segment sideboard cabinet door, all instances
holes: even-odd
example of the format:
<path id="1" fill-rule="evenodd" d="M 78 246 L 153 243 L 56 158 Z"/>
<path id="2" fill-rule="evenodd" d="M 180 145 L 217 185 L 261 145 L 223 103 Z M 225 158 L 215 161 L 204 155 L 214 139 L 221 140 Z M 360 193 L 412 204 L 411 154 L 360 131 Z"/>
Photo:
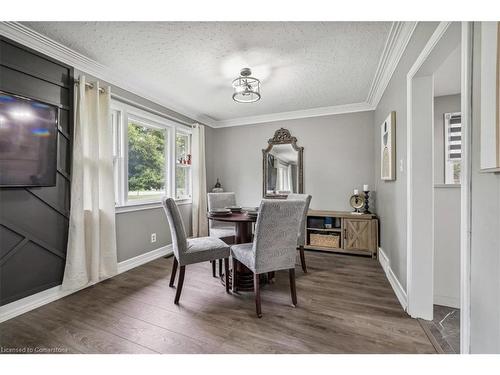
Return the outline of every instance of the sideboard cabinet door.
<path id="1" fill-rule="evenodd" d="M 372 246 L 371 245 L 373 235 L 372 230 L 372 224 L 371 220 L 355 219 L 345 219 L 344 223 L 345 227 L 344 250 L 371 250 Z"/>

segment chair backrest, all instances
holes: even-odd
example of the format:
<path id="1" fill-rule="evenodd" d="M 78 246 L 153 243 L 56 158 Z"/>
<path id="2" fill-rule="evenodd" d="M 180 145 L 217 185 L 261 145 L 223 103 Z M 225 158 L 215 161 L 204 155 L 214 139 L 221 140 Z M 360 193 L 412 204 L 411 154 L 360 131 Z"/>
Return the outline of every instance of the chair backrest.
<path id="1" fill-rule="evenodd" d="M 255 258 L 255 273 L 261 273 L 284 269 L 289 269 L 295 267 L 297 239 L 297 235 L 304 211 L 305 201 L 297 200 L 282 200 L 264 199 L 261 203 L 257 220 L 253 245 L 253 251 Z"/>
<path id="2" fill-rule="evenodd" d="M 297 246 L 304 246 L 305 244 L 306 232 L 306 225 L 307 215 L 312 197 L 311 195 L 307 194 L 290 194 L 287 196 L 287 200 L 298 200 L 305 201 L 306 203 L 303 214 L 300 228 L 298 236 Z"/>
<path id="3" fill-rule="evenodd" d="M 162 201 L 169 225 L 171 233 L 173 250 L 175 255 L 179 260 L 187 250 L 187 238 L 183 222 L 179 211 L 174 199 L 164 197 Z"/>
<path id="4" fill-rule="evenodd" d="M 220 193 L 208 193 L 208 212 L 212 209 L 219 208 L 223 208 L 231 206 L 236 206 L 236 197 L 234 192 L 224 192 Z M 209 228 L 223 227 L 227 227 L 229 223 L 219 221 L 209 220 Z"/>

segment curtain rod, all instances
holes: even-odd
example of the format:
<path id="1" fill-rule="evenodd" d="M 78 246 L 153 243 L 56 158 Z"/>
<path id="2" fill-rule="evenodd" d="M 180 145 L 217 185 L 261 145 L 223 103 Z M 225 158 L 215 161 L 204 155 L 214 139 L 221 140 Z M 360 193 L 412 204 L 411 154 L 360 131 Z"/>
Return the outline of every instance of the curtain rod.
<path id="1" fill-rule="evenodd" d="M 86 81 L 85 86 L 88 88 L 92 89 L 94 88 L 94 84 L 92 83 L 87 82 Z M 99 88 L 99 93 L 103 93 L 106 91 L 102 88 Z M 76 79 L 74 80 L 75 84 L 80 84 L 80 81 Z"/>
<path id="2" fill-rule="evenodd" d="M 195 125 L 195 122 L 192 123 L 184 121 L 174 116 L 169 115 L 165 113 L 152 109 L 146 106 L 129 99 L 123 97 L 118 95 L 111 92 L 111 97 L 122 102 L 139 108 L 147 111 L 176 122 L 191 128 Z M 85 86 L 91 89 L 94 88 L 94 84 L 86 81 Z M 103 93 L 106 91 L 102 88 L 99 88 L 99 93 Z M 75 84 L 80 84 L 79 80 L 75 79 Z"/>

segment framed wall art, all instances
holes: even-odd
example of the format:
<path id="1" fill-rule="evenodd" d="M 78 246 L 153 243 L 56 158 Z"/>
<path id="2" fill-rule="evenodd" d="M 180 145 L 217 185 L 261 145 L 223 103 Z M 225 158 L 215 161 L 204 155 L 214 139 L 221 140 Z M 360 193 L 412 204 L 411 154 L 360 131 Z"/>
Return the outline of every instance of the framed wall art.
<path id="1" fill-rule="evenodd" d="M 395 125 L 396 121 L 396 112 L 392 111 L 384 121 L 381 125 L 381 179 L 389 181 L 391 180 L 395 180 L 395 172 L 396 150 Z"/>

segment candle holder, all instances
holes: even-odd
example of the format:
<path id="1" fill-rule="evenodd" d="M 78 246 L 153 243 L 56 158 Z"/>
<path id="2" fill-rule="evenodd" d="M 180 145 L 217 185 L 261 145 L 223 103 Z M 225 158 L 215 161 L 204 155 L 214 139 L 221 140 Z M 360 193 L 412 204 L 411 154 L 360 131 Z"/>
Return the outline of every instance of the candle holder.
<path id="1" fill-rule="evenodd" d="M 370 191 L 364 191 L 365 196 L 365 200 L 364 209 L 363 213 L 367 214 L 371 214 L 371 212 L 369 210 L 369 195 Z"/>

